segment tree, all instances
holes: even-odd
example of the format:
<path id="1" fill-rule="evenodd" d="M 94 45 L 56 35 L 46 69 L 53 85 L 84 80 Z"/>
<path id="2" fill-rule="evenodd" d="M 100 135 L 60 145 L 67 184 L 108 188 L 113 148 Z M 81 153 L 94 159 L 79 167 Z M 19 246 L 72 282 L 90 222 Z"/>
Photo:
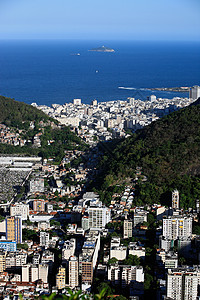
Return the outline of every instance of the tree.
<path id="1" fill-rule="evenodd" d="M 112 293 L 112 289 L 109 284 L 105 282 L 101 282 L 97 288 L 97 289 L 100 294 L 103 290 L 104 297 L 111 295 L 112 295 L 113 291 Z M 104 298 L 99 298 L 102 299 Z M 96 299 L 98 299 L 97 297 Z"/>
<path id="2" fill-rule="evenodd" d="M 115 264 L 118 262 L 117 258 L 114 257 L 110 259 L 109 258 L 108 265 Z"/>
<path id="3" fill-rule="evenodd" d="M 1 222 L 6 218 L 4 216 L 0 215 L 0 222 Z"/>
<path id="4" fill-rule="evenodd" d="M 26 243 L 22 244 L 17 244 L 17 249 L 23 249 L 28 250 L 28 244 Z"/>
<path id="5" fill-rule="evenodd" d="M 194 225 L 193 228 L 193 233 L 199 235 L 200 235 L 200 225 Z"/>
<path id="6" fill-rule="evenodd" d="M 152 282 L 153 282 L 153 276 L 148 273 L 145 273 L 145 274 L 144 289 L 147 290 L 149 290 Z"/>
<path id="7" fill-rule="evenodd" d="M 23 240 L 34 240 L 32 241 L 37 242 L 39 239 L 37 233 L 33 230 L 29 230 L 31 229 L 24 228 L 22 231 Z"/>
<path id="8" fill-rule="evenodd" d="M 179 261 L 180 265 L 184 265 L 186 263 L 186 259 L 185 258 L 181 256 L 180 258 L 179 256 Z"/>
<path id="9" fill-rule="evenodd" d="M 127 298 L 125 296 L 121 295 L 116 297 L 115 298 L 115 299 L 120 300 L 127 300 Z"/>
<path id="10" fill-rule="evenodd" d="M 60 222 L 53 219 L 51 219 L 50 222 L 50 226 L 59 226 L 62 224 Z"/>
<path id="11" fill-rule="evenodd" d="M 128 259 L 126 259 L 122 262 L 126 265 L 128 265 L 139 266 L 140 264 L 140 258 L 136 255 L 129 254 L 127 258 Z"/>

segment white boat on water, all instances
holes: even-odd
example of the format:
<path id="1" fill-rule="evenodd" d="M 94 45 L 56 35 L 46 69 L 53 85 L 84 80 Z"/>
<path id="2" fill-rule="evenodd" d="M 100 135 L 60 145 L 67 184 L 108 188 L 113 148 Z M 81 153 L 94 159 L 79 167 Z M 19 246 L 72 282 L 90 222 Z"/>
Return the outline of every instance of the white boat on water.
<path id="1" fill-rule="evenodd" d="M 75 56 L 80 56 L 82 54 L 78 53 L 73 53 L 70 55 Z"/>

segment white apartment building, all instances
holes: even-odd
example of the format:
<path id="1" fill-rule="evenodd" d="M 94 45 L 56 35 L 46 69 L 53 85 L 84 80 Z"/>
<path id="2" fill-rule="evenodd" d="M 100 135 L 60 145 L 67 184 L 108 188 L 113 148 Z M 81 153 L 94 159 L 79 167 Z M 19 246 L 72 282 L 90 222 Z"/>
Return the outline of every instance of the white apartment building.
<path id="1" fill-rule="evenodd" d="M 39 265 L 40 261 L 40 253 L 34 253 L 32 260 L 32 263 L 35 265 Z"/>
<path id="2" fill-rule="evenodd" d="M 9 252 L 6 256 L 6 268 L 19 267 L 24 266 L 22 265 L 26 265 L 27 261 L 27 253 L 11 252 Z"/>
<path id="3" fill-rule="evenodd" d="M 40 193 L 44 192 L 44 179 L 42 178 L 36 178 L 31 180 L 30 179 L 29 185 L 29 189 L 30 193 L 31 193 L 42 192 Z"/>
<path id="4" fill-rule="evenodd" d="M 121 288 L 125 288 L 134 282 L 135 283 L 143 283 L 144 281 L 144 274 L 143 267 L 141 266 L 120 265 L 119 265 L 110 265 L 108 268 L 108 280 L 112 282 L 114 285 L 118 285 L 121 284 Z"/>
<path id="5" fill-rule="evenodd" d="M 33 265 L 29 263 L 30 264 L 23 265 L 22 268 L 22 282 L 33 282 L 39 279 L 38 276 L 39 275 L 38 272 L 38 267 L 35 265 Z"/>
<path id="6" fill-rule="evenodd" d="M 120 245 L 120 237 L 116 236 L 118 237 L 112 237 L 111 241 L 110 248 L 115 247 L 121 246 Z"/>
<path id="7" fill-rule="evenodd" d="M 22 266 L 22 282 L 29 282 L 30 280 L 29 271 L 30 267 L 30 263 L 29 265 L 26 265 Z"/>
<path id="8" fill-rule="evenodd" d="M 6 252 L 2 251 L 0 251 L 0 273 L 5 271 L 6 267 Z"/>
<path id="9" fill-rule="evenodd" d="M 162 220 L 164 215 L 168 214 L 167 213 L 166 208 L 163 206 L 159 206 L 158 208 L 157 206 L 156 213 L 156 219 L 158 220 Z"/>
<path id="10" fill-rule="evenodd" d="M 132 227 L 133 229 L 133 224 L 132 220 L 126 220 L 125 218 L 124 222 L 123 233 L 123 237 L 126 238 L 132 237 L 133 232 Z"/>
<path id="11" fill-rule="evenodd" d="M 48 248 L 49 242 L 49 233 L 44 231 L 41 231 L 40 234 L 40 246 L 44 246 L 42 247 Z"/>
<path id="12" fill-rule="evenodd" d="M 173 191 L 172 194 L 172 208 L 175 209 L 179 209 L 179 192 L 177 189 Z"/>
<path id="13" fill-rule="evenodd" d="M 73 105 L 81 105 L 81 99 L 73 99 Z"/>
<path id="14" fill-rule="evenodd" d="M 48 283 L 48 270 L 49 268 L 47 264 L 39 264 L 39 280 L 40 278 L 43 282 L 44 283 Z"/>
<path id="15" fill-rule="evenodd" d="M 114 257 L 118 260 L 122 260 L 126 259 L 127 253 L 127 247 L 125 246 L 119 245 L 121 246 L 116 247 L 112 247 L 110 250 L 110 259 Z"/>
<path id="16" fill-rule="evenodd" d="M 15 257 L 16 261 L 16 266 L 21 266 L 27 263 L 27 253 L 16 253 Z"/>
<path id="17" fill-rule="evenodd" d="M 13 205 L 11 205 L 10 210 L 10 216 L 21 216 L 22 221 L 23 220 L 27 220 L 27 219 L 29 215 L 29 206 L 30 205 L 21 203 L 17 203 Z"/>
<path id="18" fill-rule="evenodd" d="M 163 235 L 166 239 L 175 240 L 182 237 L 186 238 L 190 238 L 192 234 L 192 219 L 191 217 L 173 216 L 174 217 L 169 217 L 165 219 L 163 219 Z"/>
<path id="19" fill-rule="evenodd" d="M 111 218 L 111 213 L 109 208 L 105 207 L 102 206 L 102 202 L 99 206 L 99 203 L 98 206 L 91 206 L 88 208 L 89 220 L 89 228 L 101 229 L 105 228 L 106 224 L 110 222 Z"/>
<path id="20" fill-rule="evenodd" d="M 77 257 L 73 256 L 71 256 L 69 260 L 69 287 L 73 289 L 74 288 L 78 286 L 79 284 L 78 280 L 79 272 L 78 260 Z"/>
<path id="21" fill-rule="evenodd" d="M 88 230 L 89 228 L 89 220 L 88 216 L 83 216 L 81 222 L 81 226 L 84 230 Z"/>
<path id="22" fill-rule="evenodd" d="M 49 264 L 49 265 L 53 264 L 54 260 L 54 253 L 50 252 L 52 251 L 46 250 L 45 250 L 42 255 L 41 262 L 41 263 L 45 264 Z"/>
<path id="23" fill-rule="evenodd" d="M 122 282 L 122 288 L 124 288 L 132 282 L 144 282 L 144 276 L 143 267 L 141 266 L 124 266 L 123 265 L 121 278 Z"/>
<path id="24" fill-rule="evenodd" d="M 39 279 L 39 273 L 38 266 L 34 265 L 32 265 L 31 268 L 31 282 L 34 282 Z"/>
<path id="25" fill-rule="evenodd" d="M 71 256 L 74 256 L 76 245 L 76 240 L 72 238 L 72 239 L 65 241 L 64 246 L 63 244 L 62 255 L 62 262 L 65 263 L 68 261 Z"/>
<path id="26" fill-rule="evenodd" d="M 165 265 L 165 269 L 173 269 L 178 267 L 178 256 L 172 256 L 168 255 L 170 256 L 166 256 L 165 260 L 165 264 L 163 265 Z"/>
<path id="27" fill-rule="evenodd" d="M 39 222 L 38 223 L 38 229 L 41 230 L 45 231 L 46 230 L 50 229 L 50 222 L 48 221 L 41 221 Z"/>
<path id="28" fill-rule="evenodd" d="M 197 268 L 188 269 L 177 268 L 179 269 L 168 270 L 167 281 L 167 297 L 168 297 L 175 300 L 195 300 L 197 299 L 198 289 L 198 283 L 200 275 L 200 270 Z"/>
<path id="29" fill-rule="evenodd" d="M 130 242 L 128 248 L 128 253 L 132 255 L 135 255 L 143 259 L 145 259 L 145 254 L 146 252 L 144 247 L 137 245 L 137 243 L 135 242 Z"/>
<path id="30" fill-rule="evenodd" d="M 169 251 L 171 247 L 172 248 L 174 245 L 174 241 L 170 239 L 166 238 L 165 237 L 161 235 L 159 238 L 159 245 L 160 249 L 164 249 L 165 251 Z"/>
<path id="31" fill-rule="evenodd" d="M 147 220 L 148 212 L 143 210 L 136 209 L 136 211 L 134 213 L 134 217 L 133 222 L 134 220 L 133 224 L 134 222 L 134 227 L 139 224 L 142 224 L 143 222 L 147 222 Z"/>
<path id="32" fill-rule="evenodd" d="M 118 264 L 116 265 L 110 265 L 108 268 L 108 280 L 112 282 L 114 286 L 115 285 L 119 285 L 120 283 L 120 269 L 118 265 Z"/>
<path id="33" fill-rule="evenodd" d="M 200 96 L 200 86 L 194 85 L 196 86 L 191 87 L 189 95 L 189 99 L 190 98 L 194 100 L 198 99 Z"/>

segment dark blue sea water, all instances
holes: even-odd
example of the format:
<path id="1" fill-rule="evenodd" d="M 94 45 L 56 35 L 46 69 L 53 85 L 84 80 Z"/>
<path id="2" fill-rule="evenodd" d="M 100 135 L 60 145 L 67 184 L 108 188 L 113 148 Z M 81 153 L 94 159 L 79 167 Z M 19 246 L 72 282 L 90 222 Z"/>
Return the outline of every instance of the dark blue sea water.
<path id="1" fill-rule="evenodd" d="M 95 41 L 71 41 L 55 40 L 43 41 L 39 40 L 37 41 L 0 41 L 0 94 L 6 96 L 28 103 L 36 102 L 39 104 L 51 105 L 53 103 L 63 103 L 72 101 L 73 98 L 81 98 L 84 103 L 88 103 L 95 98 L 99 101 L 124 100 L 128 97 L 134 97 L 144 99 L 149 95 L 154 94 L 158 97 L 172 98 L 176 96 L 185 97 L 189 93 L 154 92 L 143 90 L 145 88 L 187 86 L 200 85 L 200 43 L 182 42 L 130 42 L 126 41 L 112 42 L 104 42 L 104 45 L 115 49 L 115 53 L 101 53 L 88 51 L 89 49 L 103 45 Z M 122 89 L 118 87 L 124 87 L 133 88 L 132 90 Z M 79 56 L 73 54 L 80 53 Z"/>

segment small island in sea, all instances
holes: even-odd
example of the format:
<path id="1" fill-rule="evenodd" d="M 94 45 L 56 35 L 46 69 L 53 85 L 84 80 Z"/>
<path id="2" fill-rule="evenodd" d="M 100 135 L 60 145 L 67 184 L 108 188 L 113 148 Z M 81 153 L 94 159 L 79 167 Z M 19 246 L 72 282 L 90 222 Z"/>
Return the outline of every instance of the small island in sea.
<path id="1" fill-rule="evenodd" d="M 95 48 L 93 48 L 88 51 L 102 52 L 115 52 L 115 50 L 114 49 L 103 46 Z"/>

